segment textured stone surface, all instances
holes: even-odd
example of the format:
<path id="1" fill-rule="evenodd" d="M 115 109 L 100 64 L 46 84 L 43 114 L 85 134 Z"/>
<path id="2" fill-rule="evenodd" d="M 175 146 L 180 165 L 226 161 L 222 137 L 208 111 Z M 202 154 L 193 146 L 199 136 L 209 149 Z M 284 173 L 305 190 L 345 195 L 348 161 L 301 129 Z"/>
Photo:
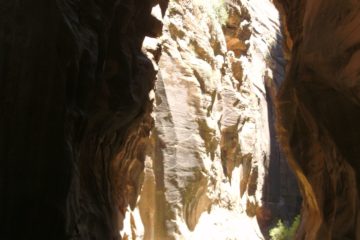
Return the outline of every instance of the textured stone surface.
<path id="1" fill-rule="evenodd" d="M 152 63 L 140 50 L 145 36 L 157 37 L 161 33 L 162 23 L 150 14 L 152 7 L 160 3 L 163 14 L 168 1 L 114 1 L 67 0 L 51 1 L 42 0 L 28 1 L 1 0 L 0 5 L 0 191 L 0 239 L 96 239 L 103 240 L 120 238 L 119 232 L 127 205 L 136 203 L 139 179 L 144 165 L 144 141 L 152 125 L 150 114 L 152 107 L 148 95 L 153 86 L 156 73 Z"/>
<path id="2" fill-rule="evenodd" d="M 316 0 L 312 1 L 299 0 L 295 1 L 278 0 L 285 17 L 289 33 L 288 46 L 292 47 L 291 62 L 285 83 L 279 95 L 278 106 L 280 119 L 279 128 L 282 138 L 282 144 L 286 147 L 289 160 L 301 184 L 301 191 L 304 198 L 302 217 L 302 221 L 298 234 L 298 239 L 360 239 L 359 188 L 360 167 L 359 162 L 360 154 L 359 147 L 360 131 L 358 124 L 360 119 L 359 86 L 360 55 L 359 51 L 360 31 L 359 24 L 360 20 L 359 1 Z"/>
<path id="3" fill-rule="evenodd" d="M 280 151 L 275 135 L 274 126 L 273 98 L 284 75 L 285 60 L 282 51 L 282 35 L 277 10 L 270 1 L 234 1 L 226 6 L 229 19 L 222 28 L 219 6 L 212 1 L 198 1 L 171 1 L 164 22 L 163 36 L 161 41 L 163 52 L 159 62 L 159 72 L 156 84 L 154 113 L 155 123 L 147 149 L 144 184 L 137 210 L 128 214 L 125 230 L 130 239 L 264 239 L 258 224 L 266 231 L 271 221 L 277 218 L 291 219 L 297 211 L 299 194 L 295 180 L 291 174 Z"/>
<path id="4" fill-rule="evenodd" d="M 360 183 L 358 142 L 360 137 L 359 76 L 360 2 L 353 0 L 276 0 L 287 29 L 282 28 L 276 10 L 269 0 L 244 0 L 228 1 L 227 16 L 218 0 L 172 1 L 165 23 L 164 38 L 158 41 L 162 26 L 161 19 L 168 1 L 113 0 L 103 1 L 80 0 L 34 1 L 0 0 L 0 239 L 118 239 L 124 215 L 127 219 L 123 232 L 125 239 L 263 239 L 258 224 L 263 231 L 277 216 L 289 220 L 294 214 L 299 200 L 293 180 L 275 138 L 273 100 L 284 74 L 285 61 L 291 58 L 286 79 L 278 96 L 278 131 L 288 159 L 299 180 L 304 201 L 298 239 L 360 239 L 359 189 Z M 146 138 L 153 124 L 151 99 L 155 103 L 155 123 L 150 140 Z M 160 69 L 155 95 L 152 90 L 159 59 Z M 140 201 L 137 201 L 142 176 L 144 180 Z M 222 27 L 218 24 L 228 17 L 226 25 Z M 162 44 L 166 54 L 160 58 Z M 283 56 L 283 41 L 287 50 Z M 281 33 L 287 36 L 284 42 Z"/>

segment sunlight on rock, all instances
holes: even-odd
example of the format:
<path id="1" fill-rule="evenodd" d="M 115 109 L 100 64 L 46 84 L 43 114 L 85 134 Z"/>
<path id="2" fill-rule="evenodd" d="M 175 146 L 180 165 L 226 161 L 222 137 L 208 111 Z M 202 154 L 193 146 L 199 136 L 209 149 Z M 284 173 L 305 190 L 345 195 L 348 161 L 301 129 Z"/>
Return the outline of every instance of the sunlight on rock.
<path id="1" fill-rule="evenodd" d="M 283 44 L 279 15 L 271 0 L 218 2 L 214 5 L 200 1 L 170 1 L 164 20 L 164 28 L 161 42 L 163 51 L 159 63 L 159 72 L 156 86 L 154 108 L 155 125 L 147 149 L 147 164 L 144 184 L 137 209 L 142 217 L 144 229 L 144 239 L 260 239 L 264 239 L 270 221 L 265 212 L 270 212 L 273 217 L 289 217 L 281 214 L 278 208 L 282 195 L 291 196 L 295 199 L 299 196 L 296 186 L 285 186 L 285 182 L 296 184 L 277 143 L 274 128 L 273 94 L 283 80 L 285 63 L 281 47 L 273 47 Z M 122 231 L 131 238 L 139 224 L 128 219 L 127 227 Z M 300 204 L 291 199 L 289 204 L 281 207 L 288 210 L 291 216 L 297 213 Z M 278 196 L 272 196 L 268 184 L 283 184 L 276 187 L 284 186 Z M 269 176 L 269 166 L 276 163 L 278 175 Z M 154 44 L 149 44 L 147 39 L 143 48 L 145 52 L 152 51 Z M 222 22 L 216 13 L 226 16 L 226 21 Z M 276 151 L 279 155 L 271 157 L 272 151 Z"/>

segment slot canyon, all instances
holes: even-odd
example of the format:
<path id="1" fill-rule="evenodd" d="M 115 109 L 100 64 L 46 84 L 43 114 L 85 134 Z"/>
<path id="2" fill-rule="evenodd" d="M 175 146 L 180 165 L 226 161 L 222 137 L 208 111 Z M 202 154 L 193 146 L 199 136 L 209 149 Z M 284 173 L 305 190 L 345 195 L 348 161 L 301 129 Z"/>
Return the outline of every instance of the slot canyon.
<path id="1" fill-rule="evenodd" d="M 141 240 L 290 240 L 360 240 L 359 184 L 360 178 L 360 82 L 360 2 L 356 0 L 49 0 L 0 0 L 0 240 Z M 293 234 L 281 235 L 279 228 Z"/>

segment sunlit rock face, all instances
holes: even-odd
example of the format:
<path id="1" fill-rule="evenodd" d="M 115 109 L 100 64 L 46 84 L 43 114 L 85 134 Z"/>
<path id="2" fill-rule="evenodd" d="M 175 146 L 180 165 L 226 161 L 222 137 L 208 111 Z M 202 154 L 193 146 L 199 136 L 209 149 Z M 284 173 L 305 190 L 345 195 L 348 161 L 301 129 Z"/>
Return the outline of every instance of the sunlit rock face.
<path id="1" fill-rule="evenodd" d="M 286 147 L 289 160 L 301 184 L 301 191 L 304 198 L 302 216 L 302 221 L 298 234 L 298 239 L 360 239 L 359 189 L 360 185 L 360 150 L 359 146 L 360 132 L 358 125 L 360 118 L 360 81 L 359 77 L 360 63 L 359 45 L 360 39 L 360 2 L 354 1 L 317 0 L 313 1 L 293 1 L 279 0 L 279 9 L 283 10 L 289 32 L 288 46 L 292 48 L 291 62 L 285 83 L 280 92 L 278 101 L 279 109 L 279 128 L 282 138 L 282 144 Z"/>
<path id="2" fill-rule="evenodd" d="M 153 7 L 159 3 L 160 15 L 165 12 L 167 1 L 132 1 L 69 1 L 65 0 L 51 1 L 24 1 L 2 0 L 0 4 L 0 198 L 0 239 L 52 239 L 110 240 L 121 239 L 119 234 L 126 207 L 136 202 L 140 176 L 144 166 L 144 140 L 148 135 L 153 122 L 150 114 L 152 106 L 148 93 L 153 89 L 156 73 L 154 65 L 160 49 L 154 49 L 153 62 L 140 50 L 145 36 L 157 37 L 161 34 L 162 22 L 150 14 Z"/>
<path id="3" fill-rule="evenodd" d="M 128 212 L 124 232 L 128 239 L 265 239 L 261 230 L 266 230 L 272 220 L 279 218 L 289 220 L 297 213 L 300 199 L 295 179 L 288 168 L 275 136 L 273 99 L 284 76 L 284 67 L 286 62 L 283 52 L 283 40 L 278 11 L 270 1 L 233 1 L 223 6 L 220 1 L 171 1 L 164 19 L 163 36 L 159 42 L 162 46 L 162 54 L 159 61 L 159 70 L 155 88 L 155 99 L 153 116 L 155 120 L 147 150 L 145 165 L 144 183 L 137 207 L 133 212 Z M 155 40 L 148 39 L 148 43 L 156 44 Z"/>

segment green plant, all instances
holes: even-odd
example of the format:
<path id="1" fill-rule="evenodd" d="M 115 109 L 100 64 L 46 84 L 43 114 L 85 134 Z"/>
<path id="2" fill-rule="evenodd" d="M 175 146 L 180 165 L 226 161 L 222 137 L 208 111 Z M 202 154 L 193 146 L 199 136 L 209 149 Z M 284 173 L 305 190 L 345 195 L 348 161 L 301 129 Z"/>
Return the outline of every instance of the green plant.
<path id="1" fill-rule="evenodd" d="M 290 227 L 288 227 L 280 220 L 278 220 L 277 224 L 274 228 L 270 229 L 269 234 L 271 238 L 271 240 L 293 240 L 300 223 L 300 215 L 298 215 L 294 218 L 293 222 Z"/>
<path id="2" fill-rule="evenodd" d="M 211 18 L 215 19 L 220 23 L 223 25 L 225 24 L 228 18 L 228 10 L 226 5 L 226 1 L 228 0 L 197 0 L 193 2 L 199 6 L 200 6 L 208 13 Z"/>
<path id="3" fill-rule="evenodd" d="M 225 24 L 228 18 L 228 13 L 226 5 L 225 0 L 213 0 L 209 1 L 211 2 L 216 18 L 218 19 L 221 24 Z"/>

